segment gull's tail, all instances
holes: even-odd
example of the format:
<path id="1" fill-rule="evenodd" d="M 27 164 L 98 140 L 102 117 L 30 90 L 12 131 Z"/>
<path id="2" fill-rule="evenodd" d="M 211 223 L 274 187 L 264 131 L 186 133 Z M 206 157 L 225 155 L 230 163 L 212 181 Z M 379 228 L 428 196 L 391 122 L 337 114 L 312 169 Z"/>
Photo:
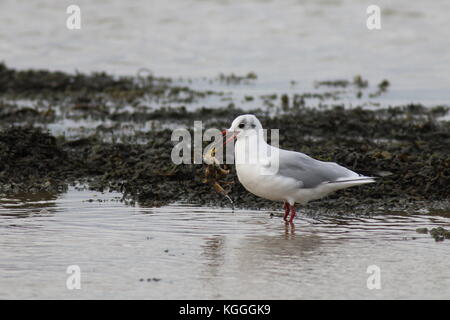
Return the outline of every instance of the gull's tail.
<path id="1" fill-rule="evenodd" d="M 375 177 L 359 176 L 361 177 L 351 178 L 341 178 L 334 181 L 327 182 L 327 184 L 332 184 L 339 188 L 345 188 L 358 185 L 370 183 L 374 183 L 377 178 Z"/>

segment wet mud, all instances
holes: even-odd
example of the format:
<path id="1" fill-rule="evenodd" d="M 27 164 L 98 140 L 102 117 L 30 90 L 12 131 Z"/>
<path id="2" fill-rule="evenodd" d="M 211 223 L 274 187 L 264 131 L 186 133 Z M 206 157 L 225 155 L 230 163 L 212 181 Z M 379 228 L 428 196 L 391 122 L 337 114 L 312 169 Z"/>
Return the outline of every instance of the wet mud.
<path id="1" fill-rule="evenodd" d="M 188 81 L 156 77 L 145 69 L 134 77 L 116 77 L 103 73 L 91 74 L 67 73 L 33 70 L 14 70 L 0 63 L 0 193 L 7 194 L 43 192 L 64 192 L 69 184 L 83 184 L 94 190 L 112 190 L 121 192 L 125 202 L 154 206 L 183 201 L 204 205 L 230 207 L 230 201 L 203 181 L 205 165 L 184 164 L 176 165 L 171 162 L 171 150 L 176 143 L 171 141 L 172 129 L 183 126 L 193 132 L 194 121 L 202 120 L 205 127 L 227 128 L 238 114 L 253 113 L 259 117 L 265 128 L 280 128 L 280 147 L 303 152 L 323 161 L 334 161 L 360 173 L 378 176 L 377 183 L 342 190 L 321 200 L 312 202 L 305 208 L 309 212 L 329 211 L 339 213 L 365 214 L 399 210 L 450 210 L 450 121 L 441 119 L 449 114 L 449 106 L 425 107 L 419 103 L 398 106 L 363 108 L 364 99 L 372 94 L 382 95 L 391 85 L 387 79 L 373 88 L 369 88 L 365 80 L 356 76 L 354 80 L 322 81 L 315 83 L 324 91 L 279 95 L 245 95 L 245 102 L 261 101 L 260 107 L 249 109 L 225 90 L 198 90 L 191 87 Z M 227 180 L 235 183 L 226 186 L 236 208 L 279 208 L 280 204 L 258 198 L 249 193 L 239 184 L 233 166 Z M 79 123 L 91 124 L 90 129 L 84 132 L 76 130 L 74 135 L 51 133 L 51 124 L 60 123 L 64 126 L 67 120 L 73 121 L 64 129 L 76 128 Z M 215 81 L 227 84 L 244 85 L 257 80 L 257 75 L 252 73 L 244 77 L 222 75 Z M 348 107 L 334 91 L 350 90 L 361 97 L 361 106 Z M 319 98 L 332 98 L 332 102 L 321 102 L 315 107 L 310 100 Z"/>

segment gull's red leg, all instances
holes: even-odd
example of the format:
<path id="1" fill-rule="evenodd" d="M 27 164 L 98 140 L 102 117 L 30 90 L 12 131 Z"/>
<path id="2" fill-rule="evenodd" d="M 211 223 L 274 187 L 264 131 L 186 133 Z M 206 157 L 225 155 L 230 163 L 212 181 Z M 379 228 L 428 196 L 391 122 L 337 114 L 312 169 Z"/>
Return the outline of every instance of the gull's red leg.
<path id="1" fill-rule="evenodd" d="M 290 209 L 291 213 L 289 222 L 292 223 L 293 223 L 293 221 L 296 215 L 296 210 L 295 205 L 291 205 L 293 206 L 290 206 Z"/>
<path id="2" fill-rule="evenodd" d="M 284 204 L 285 213 L 283 219 L 285 221 L 287 221 L 287 217 L 288 217 L 290 211 L 290 207 L 289 203 L 285 201 Z"/>

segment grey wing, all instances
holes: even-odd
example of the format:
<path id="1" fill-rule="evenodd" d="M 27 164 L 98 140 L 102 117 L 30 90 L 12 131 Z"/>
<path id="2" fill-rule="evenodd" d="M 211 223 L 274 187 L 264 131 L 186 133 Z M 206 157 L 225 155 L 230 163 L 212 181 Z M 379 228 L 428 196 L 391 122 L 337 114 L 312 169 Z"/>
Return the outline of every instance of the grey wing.
<path id="1" fill-rule="evenodd" d="M 359 177 L 360 175 L 344 167 L 332 162 L 325 162 L 314 159 L 300 152 L 289 151 L 280 149 L 279 158 L 279 165 L 278 174 L 296 179 L 302 184 L 302 188 L 313 188 L 324 182 L 330 182 L 338 180 L 340 178 L 350 178 Z"/>

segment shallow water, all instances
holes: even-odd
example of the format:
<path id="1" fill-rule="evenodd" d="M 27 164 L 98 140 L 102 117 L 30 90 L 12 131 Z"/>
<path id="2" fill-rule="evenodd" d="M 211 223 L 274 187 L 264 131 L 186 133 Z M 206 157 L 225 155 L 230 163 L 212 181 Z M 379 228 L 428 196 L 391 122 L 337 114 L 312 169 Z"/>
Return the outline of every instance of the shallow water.
<path id="1" fill-rule="evenodd" d="M 350 79 L 357 73 L 377 84 L 383 79 L 387 79 L 393 84 L 385 99 L 412 102 L 448 103 L 450 96 L 449 52 L 450 48 L 448 20 L 450 2 L 446 0 L 424 1 L 380 0 L 375 3 L 381 7 L 381 30 L 371 32 L 366 26 L 368 3 L 355 0 L 293 0 L 285 1 L 267 0 L 231 1 L 171 0 L 136 1 L 128 2 L 113 0 L 95 1 L 81 0 L 75 1 L 81 10 L 81 30 L 66 29 L 66 9 L 74 1 L 35 0 L 31 3 L 12 0 L 3 0 L 0 5 L 0 59 L 13 67 L 73 71 L 106 71 L 111 73 L 133 75 L 141 68 L 147 68 L 159 75 L 174 77 L 214 77 L 220 73 L 245 75 L 252 70 L 258 74 L 260 88 L 268 88 L 268 92 L 288 88 L 291 80 L 298 81 L 300 90 L 310 87 L 314 80 L 335 79 Z"/>
<path id="2" fill-rule="evenodd" d="M 208 299 L 245 298 L 251 299 L 350 298 L 450 298 L 450 260 L 447 259 L 450 241 L 436 242 L 428 235 L 416 233 L 415 228 L 442 226 L 448 228 L 450 221 L 449 215 L 411 215 L 401 214 L 366 217 L 345 217 L 325 216 L 314 218 L 302 215 L 296 220 L 295 227 L 285 225 L 278 216 L 270 217 L 270 211 L 231 210 L 227 208 L 210 208 L 179 204 L 158 208 L 127 206 L 120 202 L 120 194 L 70 190 L 60 196 L 45 194 L 0 200 L 0 299 L 11 298 L 76 298 Z M 81 290 L 68 290 L 66 286 L 68 265 L 78 265 L 81 270 Z M 379 266 L 381 273 L 381 289 L 367 289 L 367 270 L 369 265 Z"/>

